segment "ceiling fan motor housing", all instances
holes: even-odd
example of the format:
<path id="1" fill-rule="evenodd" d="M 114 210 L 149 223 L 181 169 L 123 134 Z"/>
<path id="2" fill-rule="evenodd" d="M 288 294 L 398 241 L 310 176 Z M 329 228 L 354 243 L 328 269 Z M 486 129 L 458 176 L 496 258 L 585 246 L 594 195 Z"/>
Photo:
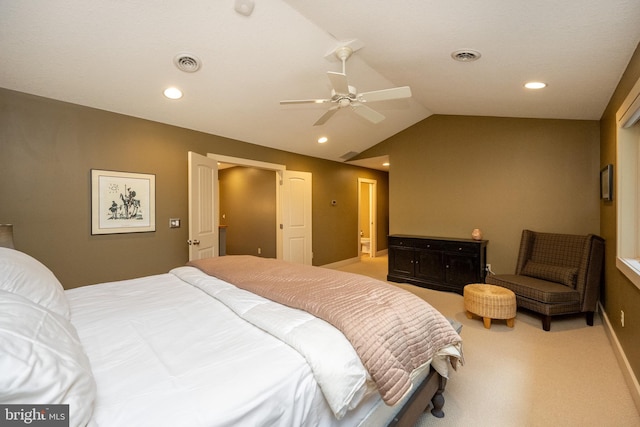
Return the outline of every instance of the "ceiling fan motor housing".
<path id="1" fill-rule="evenodd" d="M 353 51 L 350 47 L 346 46 L 341 46 L 336 49 L 335 54 L 340 60 L 344 62 L 350 57 L 353 52 Z"/>

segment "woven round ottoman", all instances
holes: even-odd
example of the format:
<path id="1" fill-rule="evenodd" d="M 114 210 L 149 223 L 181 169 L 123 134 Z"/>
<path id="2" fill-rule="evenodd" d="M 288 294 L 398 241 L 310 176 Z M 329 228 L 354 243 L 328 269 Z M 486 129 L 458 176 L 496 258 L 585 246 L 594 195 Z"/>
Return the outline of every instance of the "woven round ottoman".
<path id="1" fill-rule="evenodd" d="M 517 306 L 515 294 L 511 290 L 498 286 L 486 284 L 469 284 L 464 287 L 464 305 L 467 317 L 471 319 L 474 314 L 483 317 L 484 327 L 490 329 L 492 319 L 506 319 L 507 327 L 514 327 Z"/>

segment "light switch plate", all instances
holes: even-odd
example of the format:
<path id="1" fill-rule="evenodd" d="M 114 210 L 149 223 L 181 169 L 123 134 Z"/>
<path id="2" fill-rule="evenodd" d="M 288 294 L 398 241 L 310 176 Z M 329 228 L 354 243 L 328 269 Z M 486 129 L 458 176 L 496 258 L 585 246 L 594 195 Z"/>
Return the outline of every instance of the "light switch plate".
<path id="1" fill-rule="evenodd" d="M 180 226 L 180 219 L 178 218 L 170 218 L 170 222 L 169 224 L 170 228 L 179 228 Z"/>

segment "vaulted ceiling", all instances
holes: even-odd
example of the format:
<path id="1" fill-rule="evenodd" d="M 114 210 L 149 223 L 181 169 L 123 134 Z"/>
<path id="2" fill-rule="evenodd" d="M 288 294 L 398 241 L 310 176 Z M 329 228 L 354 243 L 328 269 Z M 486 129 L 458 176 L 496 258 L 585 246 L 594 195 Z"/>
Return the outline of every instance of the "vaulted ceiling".
<path id="1" fill-rule="evenodd" d="M 156 0 L 0 0 L 0 87 L 120 113 L 311 156 L 340 161 L 345 153 L 362 151 L 433 114 L 598 120 L 640 40 L 640 2 L 636 0 L 564 0 L 482 0 L 409 0 L 397 2 L 374 0 Z M 329 98 L 332 90 L 326 71 L 342 72 L 342 64 L 331 52 L 345 44 L 356 50 L 346 63 L 347 80 L 359 93 L 409 85 L 412 98 L 367 103 L 386 118 L 376 125 L 347 108 L 341 108 L 325 125 L 313 126 L 332 104 L 280 105 L 279 100 Z M 199 60 L 200 68 L 194 72 L 180 71 L 173 60 L 180 54 Z M 182 89 L 183 98 L 169 101 L 162 92 L 171 85 Z M 455 61 L 451 53 L 476 51 L 477 61 Z M 545 82 L 549 86 L 536 92 L 522 86 L 532 80 Z M 255 6 L 247 16 L 235 10 L 237 1 L 240 7 Z M 316 143 L 320 135 L 329 138 L 325 144 Z"/>

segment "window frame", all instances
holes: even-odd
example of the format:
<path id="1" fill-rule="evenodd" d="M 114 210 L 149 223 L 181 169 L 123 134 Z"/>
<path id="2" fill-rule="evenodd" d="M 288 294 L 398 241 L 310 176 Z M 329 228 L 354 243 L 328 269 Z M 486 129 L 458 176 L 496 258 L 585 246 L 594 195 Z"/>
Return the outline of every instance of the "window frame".
<path id="1" fill-rule="evenodd" d="M 617 128 L 616 142 L 617 146 L 617 164 L 615 174 L 615 180 L 617 212 L 617 232 L 616 267 L 640 290 L 640 147 L 640 78 L 630 92 L 616 114 Z"/>

